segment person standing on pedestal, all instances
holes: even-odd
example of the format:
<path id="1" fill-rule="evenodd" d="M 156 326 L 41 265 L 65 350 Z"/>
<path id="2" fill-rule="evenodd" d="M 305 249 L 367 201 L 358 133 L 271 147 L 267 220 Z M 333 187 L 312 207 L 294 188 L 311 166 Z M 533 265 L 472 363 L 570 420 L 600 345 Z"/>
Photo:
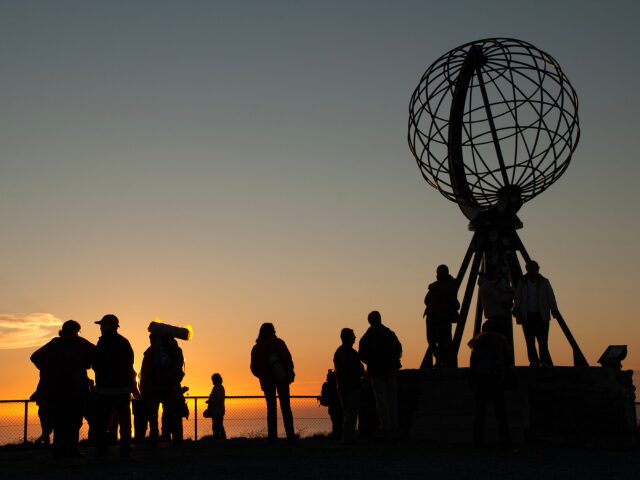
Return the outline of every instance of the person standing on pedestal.
<path id="1" fill-rule="evenodd" d="M 525 338 L 529 362 L 531 366 L 553 366 L 548 346 L 548 336 L 551 317 L 556 318 L 559 314 L 555 296 L 549 280 L 541 275 L 538 263 L 530 260 L 526 265 L 526 274 L 520 279 L 515 293 L 513 314 L 522 325 Z M 538 350 L 536 350 L 536 340 L 538 345 Z"/>
<path id="2" fill-rule="evenodd" d="M 449 273 L 447 265 L 439 265 L 436 272 L 436 281 L 430 284 L 424 300 L 425 306 L 424 316 L 426 320 L 428 346 L 435 358 L 435 367 L 450 367 L 455 366 L 452 349 L 452 324 L 457 322 L 459 316 L 458 311 L 460 306 L 456 296 L 457 292 L 455 280 Z"/>
<path id="3" fill-rule="evenodd" d="M 480 272 L 478 279 L 478 292 L 481 302 L 485 318 L 491 321 L 495 329 L 505 337 L 509 346 L 509 359 L 513 358 L 513 349 L 512 344 L 509 340 L 512 336 L 512 331 L 510 323 L 513 320 L 511 314 L 513 306 L 514 291 L 505 277 L 498 274 L 494 267 L 486 272 Z M 507 363 L 513 363 L 511 360 Z"/>

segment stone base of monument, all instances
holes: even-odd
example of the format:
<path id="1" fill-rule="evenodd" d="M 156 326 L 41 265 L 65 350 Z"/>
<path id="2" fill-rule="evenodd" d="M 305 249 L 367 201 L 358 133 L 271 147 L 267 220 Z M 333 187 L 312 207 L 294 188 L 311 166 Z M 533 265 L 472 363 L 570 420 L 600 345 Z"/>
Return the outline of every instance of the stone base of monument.
<path id="1" fill-rule="evenodd" d="M 507 417 L 513 442 L 540 442 L 569 445 L 624 447 L 634 444 L 637 431 L 635 404 L 635 389 L 632 383 L 632 372 L 599 367 L 564 367 L 538 368 L 516 367 L 510 387 L 506 392 Z M 404 370 L 399 372 L 399 409 L 401 426 L 412 441 L 431 441 L 444 444 L 471 444 L 473 439 L 474 409 L 473 393 L 467 368 Z M 487 445 L 499 443 L 494 412 L 489 403 L 485 420 L 485 437 Z"/>

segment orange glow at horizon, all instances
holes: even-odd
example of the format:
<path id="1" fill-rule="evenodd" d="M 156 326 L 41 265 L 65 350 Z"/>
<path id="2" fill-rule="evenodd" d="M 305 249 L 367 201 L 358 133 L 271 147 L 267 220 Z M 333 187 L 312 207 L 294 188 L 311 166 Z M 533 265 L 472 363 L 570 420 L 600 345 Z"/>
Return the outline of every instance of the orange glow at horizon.
<path id="1" fill-rule="evenodd" d="M 259 325 L 255 325 L 254 330 L 247 335 L 242 328 L 206 334 L 207 329 L 204 324 L 197 328 L 203 333 L 190 341 L 178 341 L 185 357 L 186 373 L 183 385 L 190 387 L 190 396 L 207 396 L 212 388 L 210 377 L 215 372 L 221 374 L 228 395 L 261 395 L 259 381 L 249 372 L 249 355 Z M 313 329 L 310 322 L 309 328 L 276 327 L 278 335 L 285 340 L 293 356 L 297 378 L 290 388 L 293 395 L 318 395 L 328 368 L 332 368 L 333 353 L 339 344 L 339 329 L 330 327 Z M 38 372 L 28 359 L 35 347 L 15 350 L 0 350 L 0 363 L 13 366 L 3 370 L 4 386 L 0 399 L 25 399 L 34 391 L 38 380 Z M 403 344 L 404 353 L 402 363 L 405 369 L 418 368 L 426 349 L 423 324 L 393 323 L 391 319 L 383 318 L 383 322 L 395 330 Z M 609 344 L 624 343 L 613 336 L 607 341 L 598 330 L 586 329 L 571 316 L 565 313 L 565 317 L 590 365 L 597 366 L 596 360 Z M 139 330 L 125 316 L 121 316 L 121 333 L 130 340 L 135 353 L 135 370 L 139 371 L 143 352 L 148 346 L 147 329 Z M 550 332 L 550 348 L 555 365 L 573 365 L 572 352 L 558 325 L 553 321 Z M 517 365 L 524 366 L 528 364 L 521 328 L 514 323 L 514 337 Z M 469 352 L 466 343 L 472 327 L 468 323 L 459 354 L 460 367 L 467 367 Z M 629 356 L 622 364 L 625 369 L 637 369 L 640 364 L 639 353 L 629 344 Z M 85 323 L 80 334 L 95 343 L 99 333 L 96 328 L 92 333 L 93 324 Z M 359 340 L 365 329 L 362 320 L 359 329 L 353 322 Z M 138 323 L 148 325 L 144 320 Z M 94 377 L 90 369 L 89 376 Z"/>

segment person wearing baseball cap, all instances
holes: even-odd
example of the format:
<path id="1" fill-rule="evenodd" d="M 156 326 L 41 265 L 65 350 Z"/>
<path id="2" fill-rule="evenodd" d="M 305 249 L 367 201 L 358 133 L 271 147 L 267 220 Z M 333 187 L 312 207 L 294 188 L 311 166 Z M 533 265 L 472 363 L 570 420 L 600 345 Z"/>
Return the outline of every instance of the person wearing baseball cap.
<path id="1" fill-rule="evenodd" d="M 105 315 L 99 320 L 93 323 L 103 326 L 102 325 L 118 330 L 119 326 L 119 321 L 118 317 L 112 314 L 109 314 Z"/>
<path id="2" fill-rule="evenodd" d="M 97 343 L 92 367 L 95 373 L 97 399 L 96 408 L 96 450 L 97 456 L 105 456 L 108 452 L 108 429 L 115 412 L 118 420 L 120 431 L 120 455 L 125 457 L 131 454 L 131 412 L 130 408 L 131 394 L 137 395 L 136 374 L 133 366 L 134 362 L 134 353 L 128 340 L 117 332 L 119 325 L 119 320 L 114 314 L 107 314 L 94 323 L 100 325 L 101 336 Z"/>

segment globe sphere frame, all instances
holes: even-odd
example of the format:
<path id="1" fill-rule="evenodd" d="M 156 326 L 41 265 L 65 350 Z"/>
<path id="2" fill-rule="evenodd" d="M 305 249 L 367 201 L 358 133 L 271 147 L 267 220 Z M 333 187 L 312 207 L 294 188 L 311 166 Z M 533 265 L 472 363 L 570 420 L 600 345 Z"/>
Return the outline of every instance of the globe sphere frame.
<path id="1" fill-rule="evenodd" d="M 519 197 L 512 204 L 513 211 L 551 186 L 567 169 L 580 137 L 577 94 L 555 59 L 547 53 L 524 41 L 508 38 L 488 38 L 462 45 L 441 56 L 424 73 L 410 100 L 408 142 L 424 179 L 448 199 L 458 204 L 466 216 L 473 221 L 479 213 L 498 208 L 505 203 L 505 197 Z"/>

